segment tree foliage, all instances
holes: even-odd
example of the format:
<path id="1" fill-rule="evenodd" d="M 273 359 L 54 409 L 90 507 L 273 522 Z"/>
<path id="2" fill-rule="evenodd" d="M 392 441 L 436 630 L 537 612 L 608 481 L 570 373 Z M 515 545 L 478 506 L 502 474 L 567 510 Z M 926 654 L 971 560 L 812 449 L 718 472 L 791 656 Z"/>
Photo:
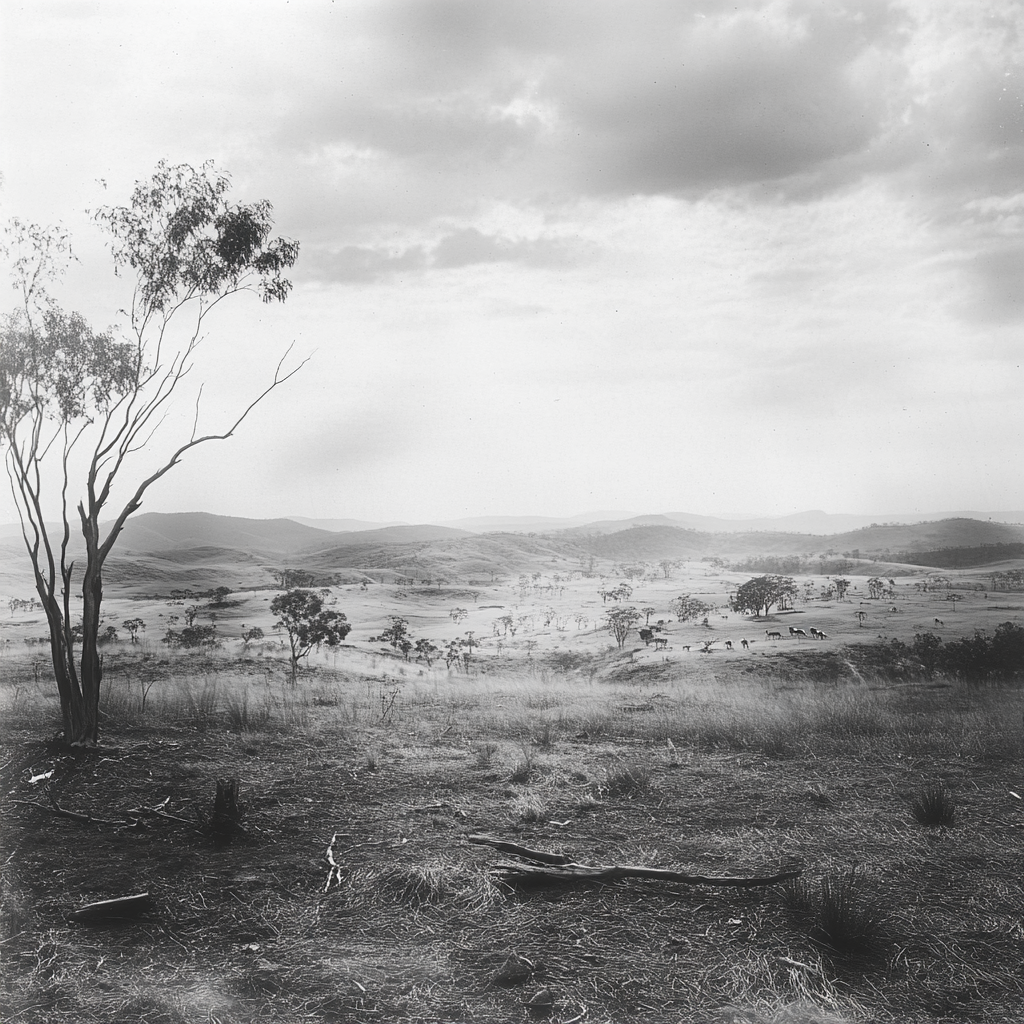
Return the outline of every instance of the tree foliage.
<path id="1" fill-rule="evenodd" d="M 145 629 L 145 621 L 139 617 L 123 620 L 122 625 L 129 633 L 132 645 L 138 642 L 138 632 Z"/>
<path id="2" fill-rule="evenodd" d="M 618 647 L 623 647 L 630 631 L 635 628 L 642 615 L 632 606 L 613 608 L 606 613 L 606 626 L 615 639 Z"/>
<path id="3" fill-rule="evenodd" d="M 330 592 L 325 590 L 318 591 L 298 588 L 280 594 L 271 601 L 270 611 L 279 617 L 274 626 L 284 629 L 288 635 L 291 655 L 291 670 L 293 682 L 296 677 L 299 660 L 307 657 L 312 650 L 321 646 L 336 647 L 345 639 L 351 628 L 344 614 L 325 607 L 324 600 Z"/>
<path id="4" fill-rule="evenodd" d="M 669 606 L 680 622 L 705 618 L 712 610 L 712 606 L 687 594 L 674 598 Z"/>
<path id="5" fill-rule="evenodd" d="M 757 617 L 763 612 L 766 617 L 771 608 L 787 599 L 795 598 L 798 592 L 795 581 L 789 576 L 766 575 L 749 580 L 738 588 L 730 603 L 732 610 L 742 613 L 751 612 Z"/>
<path id="6" fill-rule="evenodd" d="M 0 321 L 0 441 L 23 527 L 23 535 L 49 628 L 51 656 L 67 743 L 97 741 L 102 661 L 98 652 L 104 565 L 129 516 L 140 507 L 145 493 L 197 445 L 230 437 L 258 403 L 299 369 L 284 373 L 280 362 L 269 385 L 243 410 L 216 431 L 199 430 L 201 406 L 197 395 L 192 433 L 154 465 L 137 468 L 193 368 L 209 311 L 230 295 L 252 288 L 264 301 L 283 300 L 291 287 L 283 273 L 296 262 L 298 243 L 271 237 L 270 203 L 238 204 L 228 200 L 229 179 L 206 164 L 199 168 L 161 163 L 152 178 L 137 185 L 128 205 L 101 208 L 93 216 L 108 236 L 116 271 L 133 279 L 132 301 L 120 329 L 96 333 L 79 313 L 62 310 L 50 293 L 71 253 L 67 233 L 13 220 L 6 229 L 19 307 Z M 74 654 L 69 601 L 77 583 L 83 597 L 81 654 Z M 68 552 L 75 519 L 85 541 L 85 555 L 77 565 Z M 127 498 L 107 511 L 115 486 L 134 471 L 135 483 L 127 482 Z M 82 466 L 84 490 L 73 515 L 72 478 Z M 58 483 L 49 487 L 51 463 Z"/>

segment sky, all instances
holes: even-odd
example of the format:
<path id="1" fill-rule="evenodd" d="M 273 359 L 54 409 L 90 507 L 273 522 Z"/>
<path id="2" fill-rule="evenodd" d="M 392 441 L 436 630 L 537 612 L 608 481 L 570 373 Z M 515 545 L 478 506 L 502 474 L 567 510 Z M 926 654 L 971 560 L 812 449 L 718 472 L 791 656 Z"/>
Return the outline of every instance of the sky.
<path id="1" fill-rule="evenodd" d="M 165 3 L 6 1 L 0 8 L 0 217 L 66 226 L 78 255 L 55 294 L 62 305 L 116 331 L 128 282 L 115 277 L 104 237 L 86 211 L 123 203 L 161 159 L 229 171 L 234 199 L 273 203 L 276 232 L 301 244 L 288 302 L 265 306 L 253 295 L 234 296 L 210 322 L 192 380 L 203 381 L 202 425 L 218 428 L 262 390 L 290 345 L 286 366 L 306 365 L 256 409 L 234 438 L 197 449 L 149 491 L 142 510 L 421 522 L 490 515 L 570 516 L 591 509 L 780 515 L 806 509 L 859 513 L 1024 508 L 1024 80 L 1024 6 L 1016 0 L 814 0 L 729 2 L 676 0 L 374 0 Z M 142 480 L 189 430 L 196 397 L 187 393 L 124 473 Z M 0 522 L 16 518 L 12 501 L 1 495 Z"/>

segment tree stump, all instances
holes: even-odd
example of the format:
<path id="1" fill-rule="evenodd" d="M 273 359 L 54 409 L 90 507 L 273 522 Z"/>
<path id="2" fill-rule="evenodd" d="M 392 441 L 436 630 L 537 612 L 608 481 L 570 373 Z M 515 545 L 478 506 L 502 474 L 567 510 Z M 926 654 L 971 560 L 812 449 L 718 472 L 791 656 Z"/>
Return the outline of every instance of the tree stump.
<path id="1" fill-rule="evenodd" d="M 218 842 L 227 843 L 240 831 L 244 831 L 241 826 L 242 813 L 238 804 L 238 795 L 239 781 L 235 778 L 218 780 L 213 813 L 208 825 L 208 831 Z"/>

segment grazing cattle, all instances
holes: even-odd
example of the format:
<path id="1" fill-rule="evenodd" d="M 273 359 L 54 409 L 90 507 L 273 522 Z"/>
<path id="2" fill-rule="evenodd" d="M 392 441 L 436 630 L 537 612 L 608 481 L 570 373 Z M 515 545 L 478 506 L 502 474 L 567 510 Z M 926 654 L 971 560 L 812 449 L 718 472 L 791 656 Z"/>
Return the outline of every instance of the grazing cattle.
<path id="1" fill-rule="evenodd" d="M 733 644 L 731 640 L 724 641 L 724 645 L 726 649 L 731 651 L 733 648 Z"/>
<path id="2" fill-rule="evenodd" d="M 688 652 L 692 649 L 690 645 L 683 645 L 682 649 Z"/>
<path id="3" fill-rule="evenodd" d="M 934 621 L 935 625 L 940 626 L 944 626 L 944 622 L 940 619 L 935 617 Z"/>
<path id="4" fill-rule="evenodd" d="M 782 634 L 778 631 L 771 631 L 766 629 L 765 634 L 767 639 L 782 639 Z"/>
<path id="5" fill-rule="evenodd" d="M 889 612 L 892 613 L 898 613 L 899 609 L 894 605 L 889 608 Z"/>
<path id="6" fill-rule="evenodd" d="M 802 629 L 789 626 L 789 633 L 791 637 L 801 637 L 807 638 L 807 633 Z"/>
<path id="7" fill-rule="evenodd" d="M 828 635 L 822 631 L 814 627 L 811 627 L 810 630 L 811 637 L 817 639 L 821 639 L 823 640 L 828 638 Z"/>
<path id="8" fill-rule="evenodd" d="M 654 640 L 655 650 L 662 650 L 666 648 L 668 643 L 668 639 L 663 637 L 655 637 Z"/>
<path id="9" fill-rule="evenodd" d="M 751 642 L 746 639 L 741 639 L 741 646 L 745 649 L 749 649 L 749 643 Z"/>

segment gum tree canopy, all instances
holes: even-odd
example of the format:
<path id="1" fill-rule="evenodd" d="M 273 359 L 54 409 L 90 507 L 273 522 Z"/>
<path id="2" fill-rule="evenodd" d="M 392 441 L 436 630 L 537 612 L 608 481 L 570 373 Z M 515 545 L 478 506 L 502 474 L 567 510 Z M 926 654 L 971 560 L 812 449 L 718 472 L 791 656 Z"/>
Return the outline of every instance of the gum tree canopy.
<path id="1" fill-rule="evenodd" d="M 772 606 L 793 598 L 798 594 L 795 582 L 791 577 L 775 575 L 764 575 L 750 580 L 740 586 L 730 603 L 732 610 L 739 612 L 753 612 L 756 618 L 763 612 L 766 617 Z"/>
<path id="2" fill-rule="evenodd" d="M 298 257 L 298 243 L 272 236 L 271 206 L 266 201 L 248 205 L 228 200 L 229 178 L 206 163 L 199 168 L 161 163 L 151 178 L 136 185 L 128 205 L 98 209 L 92 216 L 109 239 L 115 270 L 133 280 L 133 295 L 122 328 L 96 334 L 80 314 L 62 310 L 49 292 L 71 254 L 66 233 L 12 220 L 6 240 L 20 306 L 0 321 L 0 438 L 37 590 L 48 621 L 53 669 L 61 707 L 65 743 L 97 743 L 102 662 L 97 648 L 104 564 L 129 516 L 140 507 L 145 492 L 197 445 L 230 437 L 257 404 L 304 365 L 283 371 L 283 357 L 266 387 L 235 418 L 212 433 L 200 430 L 200 398 L 182 393 L 211 310 L 230 295 L 253 290 L 266 302 L 284 301 L 292 285 L 283 275 Z M 195 404 L 191 435 L 169 445 L 153 465 L 143 465 L 165 413 L 180 400 Z M 81 636 L 71 620 L 71 595 L 80 577 L 82 602 Z M 77 566 L 69 551 L 73 521 L 84 537 L 84 557 Z M 127 500 L 106 510 L 115 482 L 126 488 Z M 82 488 L 75 515 L 71 507 L 80 484 Z"/>

